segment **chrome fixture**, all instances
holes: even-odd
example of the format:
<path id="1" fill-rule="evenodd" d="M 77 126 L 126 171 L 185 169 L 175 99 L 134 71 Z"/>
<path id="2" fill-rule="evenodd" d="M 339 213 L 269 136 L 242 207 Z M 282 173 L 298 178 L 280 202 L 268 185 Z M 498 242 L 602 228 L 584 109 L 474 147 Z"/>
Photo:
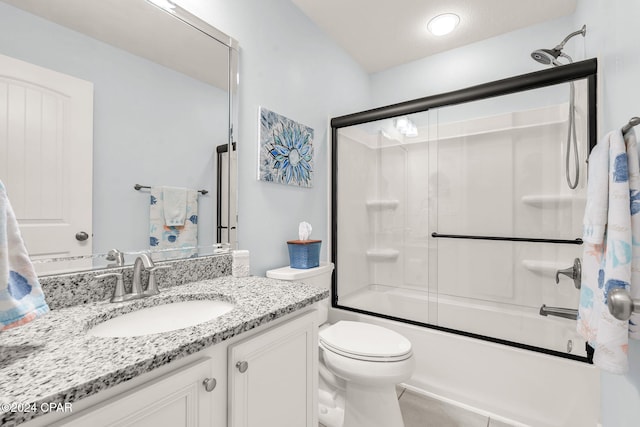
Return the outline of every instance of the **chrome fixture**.
<path id="1" fill-rule="evenodd" d="M 117 249 L 113 249 L 108 252 L 106 259 L 108 261 L 115 261 L 115 263 L 113 264 L 109 264 L 108 263 L 107 268 L 114 267 L 120 267 L 124 266 L 124 253 L 120 251 Z"/>
<path id="2" fill-rule="evenodd" d="M 561 274 L 565 275 L 570 278 L 573 279 L 575 288 L 580 290 L 581 286 L 581 262 L 579 258 L 575 258 L 573 266 L 568 268 L 556 271 L 555 280 L 557 285 L 559 282 L 559 275 Z"/>
<path id="3" fill-rule="evenodd" d="M 129 299 L 135 299 L 159 294 L 155 273 L 157 270 L 171 268 L 168 266 L 156 266 L 149 255 L 145 253 L 141 253 L 136 259 L 134 265 L 131 293 L 128 295 Z M 143 290 L 142 281 L 142 272 L 143 268 L 148 271 L 149 276 L 146 290 Z"/>
<path id="4" fill-rule="evenodd" d="M 147 189 L 151 189 L 151 186 L 147 186 L 138 184 L 135 184 L 134 187 L 135 190 Z M 202 190 L 198 190 L 198 193 L 200 193 L 203 195 L 209 194 L 208 193 L 209 191 L 204 189 Z"/>
<path id="5" fill-rule="evenodd" d="M 156 266 L 149 255 L 145 253 L 141 253 L 136 259 L 134 263 L 131 290 L 128 294 L 124 286 L 123 272 L 112 272 L 104 274 L 96 275 L 95 279 L 111 277 L 116 277 L 117 281 L 115 289 L 110 301 L 113 302 L 120 302 L 137 299 L 159 294 L 157 279 L 155 274 L 157 270 L 171 268 L 167 265 L 163 266 Z M 122 252 L 115 249 L 110 251 L 107 259 L 116 261 L 116 265 L 120 266 L 124 264 L 124 257 Z M 143 289 L 142 280 L 142 269 L 148 271 L 148 281 L 146 289 Z"/>
<path id="6" fill-rule="evenodd" d="M 608 292 L 607 300 L 608 309 L 612 316 L 619 320 L 626 321 L 635 313 L 640 313 L 640 300 L 636 299 L 633 299 L 627 290 L 622 288 L 615 288 Z"/>
<path id="7" fill-rule="evenodd" d="M 632 117 L 626 125 L 622 127 L 621 132 L 622 130 L 623 135 L 627 133 L 634 127 L 640 124 L 640 117 Z"/>
<path id="8" fill-rule="evenodd" d="M 573 82 L 570 83 L 569 122 L 567 136 L 567 144 L 565 160 L 565 174 L 568 185 L 570 189 L 574 189 L 578 186 L 580 169 L 579 166 L 579 160 L 577 146 L 577 141 L 575 119 L 575 86 Z M 532 52 L 531 57 L 535 60 L 545 65 L 561 66 L 562 64 L 558 60 L 559 57 L 565 58 L 569 64 L 573 62 L 571 57 L 562 51 L 568 40 L 575 36 L 580 35 L 585 36 L 586 32 L 586 24 L 581 29 L 570 34 L 559 44 L 552 49 L 539 49 Z M 572 148 L 574 155 L 575 173 L 572 181 L 570 175 L 570 154 Z"/>
<path id="9" fill-rule="evenodd" d="M 111 272 L 113 273 L 108 273 L 97 275 L 96 274 L 95 279 L 99 279 L 109 277 L 116 277 L 117 279 L 116 285 L 112 296 L 109 302 L 121 302 L 126 300 L 127 295 L 124 287 L 123 272 Z"/>
<path id="10" fill-rule="evenodd" d="M 553 316 L 576 320 L 578 316 L 578 309 L 573 309 L 558 307 L 548 307 L 544 304 L 540 307 L 539 314 L 543 316 Z"/>
<path id="11" fill-rule="evenodd" d="M 579 35 L 586 36 L 586 24 L 581 29 L 571 33 L 559 44 L 552 49 L 539 49 L 532 52 L 531 57 L 535 60 L 545 65 L 562 65 L 556 60 L 560 57 L 566 58 L 570 63 L 573 62 L 570 56 L 561 51 L 568 41 L 575 36 Z"/>

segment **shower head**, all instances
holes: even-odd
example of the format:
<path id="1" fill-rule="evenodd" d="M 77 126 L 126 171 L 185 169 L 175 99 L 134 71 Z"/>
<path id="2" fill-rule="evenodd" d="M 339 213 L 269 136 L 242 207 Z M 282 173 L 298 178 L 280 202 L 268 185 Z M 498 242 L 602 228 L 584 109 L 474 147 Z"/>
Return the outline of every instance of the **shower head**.
<path id="1" fill-rule="evenodd" d="M 561 56 L 567 58 L 571 63 L 571 58 L 567 55 L 562 52 L 562 50 L 567 42 L 573 37 L 580 34 L 584 37 L 586 33 L 586 24 L 581 29 L 570 34 L 566 37 L 564 39 L 562 42 L 552 49 L 540 49 L 536 50 L 531 53 L 531 57 L 535 60 L 545 65 L 561 65 L 556 59 Z"/>
<path id="2" fill-rule="evenodd" d="M 561 51 L 554 49 L 539 49 L 531 52 L 531 57 L 535 60 L 545 65 L 549 65 L 556 62 L 556 59 L 560 56 Z"/>

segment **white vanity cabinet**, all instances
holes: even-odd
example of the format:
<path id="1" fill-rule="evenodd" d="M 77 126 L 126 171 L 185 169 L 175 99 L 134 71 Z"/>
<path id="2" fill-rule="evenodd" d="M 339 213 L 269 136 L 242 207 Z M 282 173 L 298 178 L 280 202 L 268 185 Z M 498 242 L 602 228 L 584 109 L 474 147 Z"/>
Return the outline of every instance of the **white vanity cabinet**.
<path id="1" fill-rule="evenodd" d="M 49 414 L 38 417 L 24 424 L 25 427 L 53 426 L 90 427 L 108 426 L 235 427 L 317 427 L 317 391 L 318 385 L 317 310 L 306 310 L 301 314 L 293 313 L 144 374 L 74 403 L 72 414 Z"/>
<path id="2" fill-rule="evenodd" d="M 127 393 L 107 400 L 61 422 L 59 426 L 78 427 L 124 426 L 151 427 L 160 426 L 183 427 L 210 426 L 213 402 L 210 393 L 216 389 L 211 387 L 214 380 L 211 376 L 211 358 L 204 358 L 135 388 Z"/>
<path id="3" fill-rule="evenodd" d="M 229 427 L 317 427 L 318 354 L 317 337 L 317 316 L 316 311 L 297 317 L 283 325 L 269 330 L 229 346 L 228 373 Z"/>

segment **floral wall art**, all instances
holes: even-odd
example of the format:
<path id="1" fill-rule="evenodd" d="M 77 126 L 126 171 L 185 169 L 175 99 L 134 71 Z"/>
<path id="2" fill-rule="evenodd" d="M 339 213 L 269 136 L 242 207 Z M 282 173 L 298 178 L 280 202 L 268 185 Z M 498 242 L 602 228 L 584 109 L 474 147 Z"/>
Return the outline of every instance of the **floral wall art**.
<path id="1" fill-rule="evenodd" d="M 260 106 L 259 113 L 260 126 L 259 131 L 259 161 L 258 180 L 272 182 L 303 187 L 312 187 L 313 177 L 313 158 L 314 154 L 313 143 L 314 130 L 313 129 Z"/>

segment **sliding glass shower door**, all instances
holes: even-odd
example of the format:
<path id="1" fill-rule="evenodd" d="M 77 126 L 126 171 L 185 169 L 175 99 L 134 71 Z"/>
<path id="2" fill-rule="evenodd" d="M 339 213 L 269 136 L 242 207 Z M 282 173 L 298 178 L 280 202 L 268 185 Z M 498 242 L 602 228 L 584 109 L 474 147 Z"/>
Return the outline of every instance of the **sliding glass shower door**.
<path id="1" fill-rule="evenodd" d="M 572 277 L 582 251 L 581 238 L 586 186 L 586 158 L 593 138 L 589 131 L 589 80 L 576 80 L 575 100 L 571 103 L 569 82 L 474 101 L 337 127 L 334 131 L 334 216 L 335 306 L 558 355 L 586 360 L 585 342 L 575 332 L 580 280 Z M 566 180 L 575 176 L 578 167 L 577 188 L 570 188 Z M 568 130 L 572 120 L 576 123 L 575 143 Z M 578 161 L 573 160 L 576 146 Z"/>

